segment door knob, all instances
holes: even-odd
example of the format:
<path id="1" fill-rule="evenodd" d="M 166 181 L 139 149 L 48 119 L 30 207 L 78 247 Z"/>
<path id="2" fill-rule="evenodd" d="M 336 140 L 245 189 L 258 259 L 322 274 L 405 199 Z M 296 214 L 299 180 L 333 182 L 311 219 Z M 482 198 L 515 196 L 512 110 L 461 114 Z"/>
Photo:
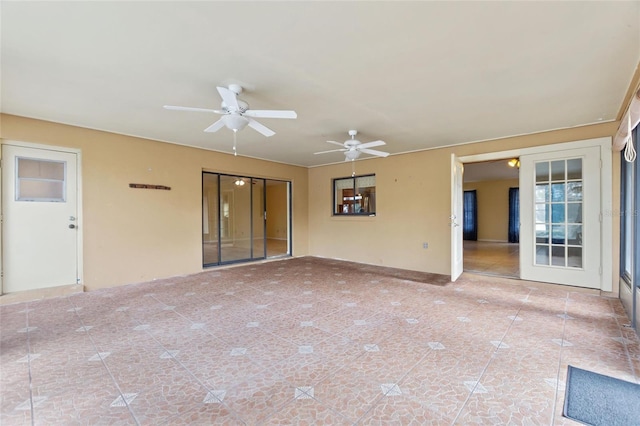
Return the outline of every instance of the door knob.
<path id="1" fill-rule="evenodd" d="M 76 225 L 72 224 L 69 224 L 69 228 L 72 229 L 76 228 Z"/>

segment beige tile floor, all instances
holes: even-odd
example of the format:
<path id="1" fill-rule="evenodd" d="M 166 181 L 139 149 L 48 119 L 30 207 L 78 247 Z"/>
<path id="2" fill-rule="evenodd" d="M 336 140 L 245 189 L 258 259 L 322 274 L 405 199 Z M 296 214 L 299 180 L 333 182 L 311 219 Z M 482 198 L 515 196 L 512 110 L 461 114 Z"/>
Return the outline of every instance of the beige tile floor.
<path id="1" fill-rule="evenodd" d="M 501 276 L 506 277 L 519 278 L 519 245 L 499 242 L 469 241 L 464 241 L 463 262 L 464 271 L 479 274 Z"/>
<path id="2" fill-rule="evenodd" d="M 200 274 L 42 300 L 0 306 L 1 333 L 0 350 L 0 425 L 44 424 L 97 425 L 261 424 L 494 425 L 558 425 L 577 424 L 562 417 L 566 369 L 568 364 L 638 383 L 640 379 L 640 342 L 634 331 L 623 326 L 628 322 L 619 301 L 574 289 L 465 273 L 456 283 L 447 283 L 441 277 L 401 273 L 387 269 L 316 258 L 303 257 L 211 270 Z"/>

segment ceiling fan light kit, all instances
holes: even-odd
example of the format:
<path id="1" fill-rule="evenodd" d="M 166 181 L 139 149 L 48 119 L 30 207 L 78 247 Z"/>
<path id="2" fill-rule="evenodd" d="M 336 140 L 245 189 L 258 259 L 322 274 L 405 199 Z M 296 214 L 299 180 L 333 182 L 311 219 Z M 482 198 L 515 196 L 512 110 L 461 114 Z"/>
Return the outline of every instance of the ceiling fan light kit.
<path id="1" fill-rule="evenodd" d="M 208 132 L 216 132 L 224 126 L 235 132 L 243 129 L 248 126 L 267 137 L 273 136 L 276 133 L 253 118 L 280 118 L 294 119 L 298 116 L 295 111 L 287 110 L 252 110 L 247 102 L 238 98 L 243 90 L 241 86 L 236 84 L 231 84 L 228 88 L 218 86 L 217 89 L 222 100 L 220 110 L 213 109 L 165 105 L 164 108 L 170 110 L 213 113 L 223 116 L 203 131 Z"/>
<path id="2" fill-rule="evenodd" d="M 386 145 L 385 141 L 380 140 L 364 143 L 354 138 L 358 134 L 357 130 L 349 130 L 348 134 L 352 137 L 342 143 L 334 141 L 327 141 L 327 143 L 341 146 L 344 148 L 318 152 L 313 154 L 322 154 L 334 152 L 344 152 L 345 156 L 345 161 L 354 161 L 363 153 L 380 157 L 385 157 L 389 155 L 389 153 L 371 149 L 369 148 Z"/>

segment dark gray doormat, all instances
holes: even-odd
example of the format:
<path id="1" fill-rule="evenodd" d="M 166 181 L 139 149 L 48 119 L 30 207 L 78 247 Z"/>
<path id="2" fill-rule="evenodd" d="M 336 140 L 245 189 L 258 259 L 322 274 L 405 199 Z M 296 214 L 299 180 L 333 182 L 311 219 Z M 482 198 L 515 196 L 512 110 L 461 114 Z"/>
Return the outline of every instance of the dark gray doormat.
<path id="1" fill-rule="evenodd" d="M 563 416 L 588 425 L 601 426 L 627 426 L 640 425 L 640 385 L 574 367 L 570 365 L 568 367 Z"/>

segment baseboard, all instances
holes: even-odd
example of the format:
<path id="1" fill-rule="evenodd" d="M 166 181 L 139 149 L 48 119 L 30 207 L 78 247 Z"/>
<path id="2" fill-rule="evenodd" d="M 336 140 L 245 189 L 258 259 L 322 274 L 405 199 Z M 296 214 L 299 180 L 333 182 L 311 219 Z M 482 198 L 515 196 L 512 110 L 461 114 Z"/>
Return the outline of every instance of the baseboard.
<path id="1" fill-rule="evenodd" d="M 485 242 L 502 243 L 508 243 L 508 240 L 503 240 L 485 239 L 479 239 L 476 241 L 481 242 Z"/>
<path id="2" fill-rule="evenodd" d="M 58 297 L 76 293 L 82 293 L 84 289 L 83 285 L 79 284 L 70 285 L 22 291 L 4 294 L 0 295 L 0 305 L 4 305 L 23 302 L 32 301 Z"/>

